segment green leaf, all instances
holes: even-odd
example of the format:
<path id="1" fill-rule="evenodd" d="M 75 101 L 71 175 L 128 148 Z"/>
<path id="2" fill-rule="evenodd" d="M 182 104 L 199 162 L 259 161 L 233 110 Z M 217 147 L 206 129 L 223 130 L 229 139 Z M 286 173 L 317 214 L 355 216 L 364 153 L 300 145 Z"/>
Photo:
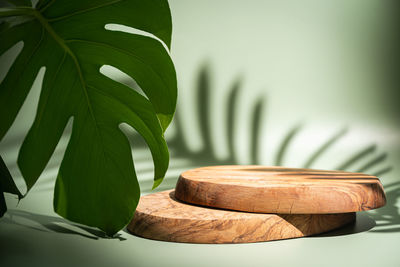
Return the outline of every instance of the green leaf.
<path id="1" fill-rule="evenodd" d="M 72 134 L 59 170 L 54 195 L 54 208 L 57 213 L 69 220 L 100 228 L 111 236 L 126 225 L 132 217 L 140 195 L 140 191 L 127 138 L 118 127 L 122 123 L 127 123 L 143 136 L 151 151 L 155 167 L 154 181 L 155 187 L 162 181 L 168 166 L 169 159 L 168 150 L 163 134 L 172 119 L 175 110 L 177 89 L 176 76 L 172 60 L 161 42 L 170 47 L 172 27 L 169 7 L 167 1 L 111 0 L 66 0 L 38 2 L 37 9 L 23 7 L 0 9 L 0 17 L 7 17 L 7 24 L 0 31 L 0 55 L 19 41 L 23 41 L 23 48 L 0 85 L 0 139 L 5 135 L 21 107 L 40 68 L 46 67 L 36 117 L 19 153 L 18 163 L 29 190 L 35 183 L 51 157 L 68 121 L 73 118 Z M 104 65 L 110 65 L 133 77 L 147 97 L 141 95 L 132 89 L 101 74 L 99 70 Z M 116 31 L 105 30 L 105 24 L 120 24 L 146 32 L 158 38 Z"/>
<path id="2" fill-rule="evenodd" d="M 32 5 L 32 4 L 31 0 L 8 0 L 5 2 L 7 2 L 13 5 L 18 6 L 24 6 L 31 7 Z"/>
<path id="3" fill-rule="evenodd" d="M 23 198 L 22 194 L 20 192 L 14 182 L 1 156 L 0 157 L 0 217 L 2 217 L 7 210 L 6 204 L 5 202 L 4 193 L 9 193 L 17 195 L 19 199 Z"/>

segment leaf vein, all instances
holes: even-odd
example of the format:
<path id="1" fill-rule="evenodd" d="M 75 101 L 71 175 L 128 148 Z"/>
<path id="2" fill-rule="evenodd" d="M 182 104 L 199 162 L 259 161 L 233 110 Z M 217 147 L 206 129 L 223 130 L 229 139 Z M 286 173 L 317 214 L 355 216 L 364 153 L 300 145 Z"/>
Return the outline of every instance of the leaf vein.
<path id="1" fill-rule="evenodd" d="M 50 1 L 45 5 L 44 6 L 39 8 L 39 11 L 42 12 L 43 12 L 48 8 L 53 5 L 56 1 L 57 0 L 52 0 Z"/>
<path id="2" fill-rule="evenodd" d="M 140 118 L 140 116 L 136 113 L 138 112 L 133 111 L 130 107 L 130 106 L 122 102 L 118 102 L 129 109 L 132 113 L 136 114 L 137 118 L 144 124 L 149 131 L 152 137 L 156 140 L 156 137 L 154 133 L 150 129 L 144 121 L 144 120 Z M 88 84 L 87 86 L 92 89 L 111 99 L 115 100 L 114 96 L 94 86 Z M 127 89 L 131 92 L 130 88 L 128 86 Z M 122 84 L 120 85 L 125 87 L 125 85 Z M 133 90 L 132 92 L 134 92 Z M 141 96 L 140 94 L 139 96 Z M 146 101 L 148 101 L 147 99 Z"/>
<path id="3" fill-rule="evenodd" d="M 125 1 L 126 0 L 115 0 L 103 4 L 101 5 L 94 6 L 86 9 L 80 10 L 64 15 L 58 17 L 48 18 L 48 21 L 51 22 L 59 21 L 73 16 L 76 15 L 88 12 L 104 7 L 120 2 Z"/>
<path id="4" fill-rule="evenodd" d="M 34 15 L 39 21 L 49 34 L 65 51 L 65 52 L 69 54 L 74 62 L 80 80 L 83 93 L 88 107 L 89 113 L 94 123 L 95 130 L 101 141 L 101 143 L 103 139 L 98 127 L 98 123 L 94 114 L 87 88 L 81 69 L 79 62 L 73 51 L 70 48 L 65 42 L 65 40 L 58 36 L 51 26 L 50 26 L 46 20 L 41 14 L 41 13 L 34 10 Z M 104 161 L 106 161 L 104 146 L 101 146 L 102 153 Z"/>

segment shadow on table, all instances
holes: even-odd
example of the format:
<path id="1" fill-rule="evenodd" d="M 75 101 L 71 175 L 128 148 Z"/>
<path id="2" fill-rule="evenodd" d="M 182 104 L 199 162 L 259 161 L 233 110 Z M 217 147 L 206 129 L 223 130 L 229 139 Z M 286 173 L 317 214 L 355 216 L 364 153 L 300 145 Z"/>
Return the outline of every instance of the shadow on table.
<path id="1" fill-rule="evenodd" d="M 26 211 L 14 210 L 10 209 L 12 210 L 8 210 L 4 217 L 0 219 L 0 223 L 12 224 L 17 225 L 38 231 L 47 232 L 51 232 L 63 234 L 69 234 L 81 236 L 87 238 L 96 240 L 102 238 L 107 238 L 118 239 L 121 241 L 127 240 L 117 233 L 114 237 L 110 237 L 106 236 L 103 232 L 97 229 L 74 223 L 69 222 L 63 218 L 32 213 Z"/>
<path id="2" fill-rule="evenodd" d="M 376 226 L 376 223 L 374 219 L 364 212 L 360 212 L 356 214 L 356 220 L 338 229 L 333 230 L 328 232 L 312 236 L 311 237 L 311 238 L 318 237 L 329 237 L 347 235 L 355 234 L 368 231 L 372 229 Z"/>
<path id="3" fill-rule="evenodd" d="M 400 208 L 396 206 L 396 202 L 400 199 L 400 181 L 398 182 L 394 182 L 389 184 L 384 187 L 385 189 L 387 200 L 387 204 L 383 207 L 379 209 L 369 212 L 368 213 L 377 223 L 376 227 L 369 232 L 376 233 L 387 233 L 400 232 Z"/>

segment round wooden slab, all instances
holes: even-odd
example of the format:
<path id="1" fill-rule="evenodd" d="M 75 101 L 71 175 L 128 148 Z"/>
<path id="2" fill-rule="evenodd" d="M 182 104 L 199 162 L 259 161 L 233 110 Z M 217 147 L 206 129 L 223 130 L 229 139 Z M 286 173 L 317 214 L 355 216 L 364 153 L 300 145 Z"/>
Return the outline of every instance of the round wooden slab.
<path id="1" fill-rule="evenodd" d="M 337 228 L 355 220 L 355 213 L 330 214 L 316 215 L 283 215 L 241 212 L 215 209 L 192 205 L 180 202 L 174 198 L 174 191 L 169 190 L 141 197 L 133 219 L 127 228 L 132 233 L 139 236 L 151 239 L 166 241 L 194 243 L 245 243 L 266 241 L 301 237 L 312 235 L 324 232 Z"/>
<path id="2" fill-rule="evenodd" d="M 219 208 L 252 212 L 288 214 L 319 214 L 353 212 L 374 209 L 383 206 L 386 202 L 384 190 L 378 178 L 374 176 L 359 173 L 278 167 L 246 166 L 236 165 L 232 166 L 217 166 L 194 169 L 182 173 L 177 183 L 175 195 L 177 199 L 189 203 Z"/>

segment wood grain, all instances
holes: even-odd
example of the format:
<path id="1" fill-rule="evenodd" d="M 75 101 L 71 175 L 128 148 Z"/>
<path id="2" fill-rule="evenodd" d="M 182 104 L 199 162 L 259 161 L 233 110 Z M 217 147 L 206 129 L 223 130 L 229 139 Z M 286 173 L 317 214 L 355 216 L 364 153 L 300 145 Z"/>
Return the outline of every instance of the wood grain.
<path id="1" fill-rule="evenodd" d="M 131 233 L 143 237 L 156 240 L 191 243 L 242 243 L 257 242 L 302 237 L 316 234 L 332 230 L 355 220 L 355 213 L 332 214 L 316 215 L 283 215 L 252 213 L 233 211 L 215 209 L 186 204 L 179 201 L 174 198 L 174 192 L 169 190 L 141 197 L 133 219 L 127 228 Z"/>
<path id="2" fill-rule="evenodd" d="M 177 183 L 175 195 L 177 199 L 189 203 L 212 207 L 251 212 L 287 214 L 322 214 L 352 212 L 375 209 L 385 205 L 386 201 L 384 190 L 378 178 L 367 174 L 335 171 L 274 167 L 233 165 L 235 166 L 217 166 L 194 169 L 182 173 Z"/>

